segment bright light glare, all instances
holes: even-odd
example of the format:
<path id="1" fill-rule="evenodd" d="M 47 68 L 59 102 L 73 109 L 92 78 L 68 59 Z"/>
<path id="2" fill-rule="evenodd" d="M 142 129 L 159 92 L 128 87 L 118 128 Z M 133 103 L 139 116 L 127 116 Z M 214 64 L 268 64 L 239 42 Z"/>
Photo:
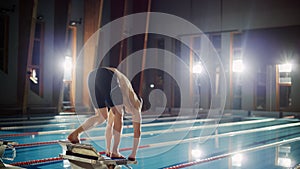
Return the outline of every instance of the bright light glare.
<path id="1" fill-rule="evenodd" d="M 69 70 L 72 69 L 72 58 L 70 56 L 66 56 L 65 58 L 64 67 L 65 70 Z"/>
<path id="2" fill-rule="evenodd" d="M 240 59 L 238 60 L 233 60 L 232 71 L 235 72 L 243 72 L 245 68 L 242 60 Z"/>
<path id="3" fill-rule="evenodd" d="M 278 159 L 278 165 L 284 167 L 291 167 L 292 166 L 292 162 L 290 158 L 280 157 Z"/>
<path id="4" fill-rule="evenodd" d="M 234 166 L 241 167 L 242 165 L 243 158 L 242 154 L 236 154 L 232 156 L 232 166 Z"/>
<path id="5" fill-rule="evenodd" d="M 193 68 L 192 72 L 196 74 L 200 74 L 203 70 L 203 68 L 202 64 L 198 63 L 199 64 L 195 64 L 193 67 Z"/>
<path id="6" fill-rule="evenodd" d="M 68 56 L 65 57 L 64 66 L 64 80 L 71 80 L 72 74 L 72 57 Z"/>
<path id="7" fill-rule="evenodd" d="M 37 76 L 36 71 L 37 70 L 33 69 L 31 74 L 30 79 L 33 83 L 38 84 L 38 80 Z"/>
<path id="8" fill-rule="evenodd" d="M 282 64 L 278 65 L 279 71 L 280 72 L 291 72 L 292 70 L 292 64 L 286 63 L 287 64 Z"/>
<path id="9" fill-rule="evenodd" d="M 191 154 L 193 159 L 199 160 L 201 158 L 202 154 L 201 150 L 197 149 L 193 149 L 192 151 L 191 149 Z"/>
<path id="10" fill-rule="evenodd" d="M 155 85 L 154 84 L 150 84 L 150 88 L 154 88 Z"/>

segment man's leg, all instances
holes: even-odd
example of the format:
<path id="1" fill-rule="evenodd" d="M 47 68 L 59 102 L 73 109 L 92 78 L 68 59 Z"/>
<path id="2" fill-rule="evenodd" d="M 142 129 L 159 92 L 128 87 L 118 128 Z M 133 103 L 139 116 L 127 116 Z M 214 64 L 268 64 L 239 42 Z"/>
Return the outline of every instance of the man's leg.
<path id="1" fill-rule="evenodd" d="M 107 123 L 105 137 L 106 135 L 106 156 L 110 156 L 111 150 L 110 152 L 112 137 L 113 131 L 113 127 L 114 117 L 113 113 L 110 111 L 108 115 L 108 118 Z"/>
<path id="2" fill-rule="evenodd" d="M 95 115 L 89 118 L 81 125 L 76 129 L 68 136 L 68 140 L 73 143 L 79 143 L 79 138 L 78 138 L 81 133 L 94 127 L 97 125 L 101 124 L 107 119 L 108 113 L 107 108 L 105 107 L 103 108 L 95 109 Z"/>
<path id="3" fill-rule="evenodd" d="M 112 150 L 112 154 L 111 157 L 114 158 L 122 157 L 119 152 L 119 146 L 122 132 L 123 120 L 123 114 L 122 105 L 117 105 L 119 106 L 112 107 L 111 109 L 114 114 L 114 118 L 113 131 L 114 142 Z"/>
<path id="4" fill-rule="evenodd" d="M 136 155 L 140 140 L 141 130 L 141 116 L 140 112 L 137 112 L 132 115 L 132 121 L 133 125 L 134 133 L 132 152 L 128 157 L 129 160 L 135 161 Z"/>

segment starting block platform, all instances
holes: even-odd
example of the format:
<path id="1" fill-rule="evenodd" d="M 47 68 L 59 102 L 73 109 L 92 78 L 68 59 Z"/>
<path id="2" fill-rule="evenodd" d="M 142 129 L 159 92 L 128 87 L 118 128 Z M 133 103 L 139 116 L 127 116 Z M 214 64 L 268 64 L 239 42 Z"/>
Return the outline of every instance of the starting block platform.
<path id="1" fill-rule="evenodd" d="M 131 168 L 131 167 L 127 165 L 136 164 L 137 164 L 137 161 L 132 161 L 125 159 L 112 159 L 108 157 L 101 156 L 100 154 L 92 145 L 88 144 L 73 144 L 68 141 L 59 141 L 59 143 L 63 149 L 65 153 L 66 154 L 60 154 L 60 157 L 69 161 L 72 169 L 118 169 L 123 167 L 121 166 L 125 166 L 127 168 Z"/>
<path id="2" fill-rule="evenodd" d="M 3 160 L 4 159 L 8 160 L 13 161 L 16 156 L 16 150 L 14 146 L 17 145 L 18 145 L 18 143 L 13 141 L 0 140 L 0 168 L 11 169 L 23 169 L 23 168 L 15 166 L 14 166 L 7 164 L 4 163 Z M 5 150 L 8 150 L 6 149 L 10 149 L 12 153 L 11 157 L 6 157 L 4 156 L 5 152 Z"/>

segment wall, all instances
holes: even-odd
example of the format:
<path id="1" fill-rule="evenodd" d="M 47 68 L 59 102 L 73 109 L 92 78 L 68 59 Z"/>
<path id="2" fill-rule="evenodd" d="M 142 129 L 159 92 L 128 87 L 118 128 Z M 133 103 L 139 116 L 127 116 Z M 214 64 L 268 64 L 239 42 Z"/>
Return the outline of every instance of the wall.
<path id="1" fill-rule="evenodd" d="M 162 1 L 158 0 L 152 0 L 152 11 L 157 12 L 163 12 L 176 15 L 192 22 L 205 32 L 219 31 L 222 27 L 222 30 L 236 30 L 251 29 L 275 27 L 279 27 L 299 24 L 300 16 L 298 9 L 300 2 L 296 0 L 290 0 L 286 1 L 278 0 L 242 0 L 244 1 L 236 0 L 172 0 L 166 0 Z"/>
<path id="2" fill-rule="evenodd" d="M 299 102 L 300 98 L 300 78 L 299 74 L 300 70 L 300 64 L 298 63 L 299 64 L 294 64 L 292 68 L 293 72 L 292 73 L 292 86 L 291 91 L 292 103 L 291 110 L 294 111 L 300 112 L 300 106 Z"/>
<path id="3" fill-rule="evenodd" d="M 54 26 L 53 28 L 54 22 L 54 1 L 43 0 L 39 0 L 38 3 L 37 16 L 43 16 L 43 22 L 45 23 L 44 42 L 44 51 L 42 55 L 42 59 L 43 71 L 42 75 L 43 85 L 42 97 L 39 96 L 30 90 L 29 89 L 28 98 L 28 103 L 29 107 L 36 106 L 50 106 L 52 103 L 52 99 L 53 69 L 57 69 L 54 64 L 53 66 L 52 58 L 54 54 L 54 46 L 53 42 L 54 34 Z"/>
<path id="4" fill-rule="evenodd" d="M 18 48 L 18 44 L 16 43 L 18 40 L 18 19 L 19 15 L 18 10 L 18 1 L 16 0 L 6 0 L 4 1 L 0 1 L 0 7 L 5 9 L 6 8 L 10 8 L 14 5 L 16 5 L 15 10 L 15 11 L 8 14 L 10 18 L 9 19 L 9 26 L 8 55 L 8 72 L 7 74 L 1 71 L 0 72 L 0 91 L 1 95 L 0 100 L 0 106 L 5 105 L 15 105 L 17 102 L 16 96 L 17 94 L 16 86 L 17 88 L 17 69 L 16 64 L 17 66 Z"/>
<path id="5" fill-rule="evenodd" d="M 225 70 L 227 70 L 229 54 L 229 44 L 230 40 L 229 35 L 231 31 L 240 31 L 244 32 L 250 30 L 256 30 L 264 28 L 276 28 L 288 26 L 300 25 L 300 13 L 299 11 L 300 1 L 296 0 L 289 0 L 285 1 L 279 0 L 242 0 L 174 0 L 152 0 L 152 12 L 163 12 L 176 15 L 190 21 L 200 28 L 203 32 L 213 32 L 222 30 L 222 59 L 224 62 Z M 16 4 L 16 10 L 10 14 L 10 21 L 8 74 L 0 73 L 0 91 L 1 95 L 0 100 L 0 106 L 16 105 L 17 68 L 18 46 L 18 22 L 19 18 L 18 9 L 18 0 L 1 0 L 0 7 L 9 8 L 12 4 Z M 43 0 L 39 0 L 38 13 L 44 16 L 45 24 L 44 76 L 43 74 L 44 86 L 43 97 L 39 97 L 30 92 L 29 95 L 29 105 L 51 105 L 52 99 L 52 89 L 53 77 L 51 70 L 55 69 L 51 59 L 54 53 L 53 48 L 54 1 Z M 78 20 L 79 18 L 83 18 L 83 8 L 84 0 L 72 0 L 72 10 L 70 19 Z M 252 90 L 251 79 L 243 82 L 248 85 L 244 89 L 243 109 L 249 109 L 253 104 L 253 96 L 250 94 Z M 299 69 L 295 69 L 298 71 L 294 73 L 292 93 L 293 101 L 293 109 L 299 111 L 297 103 L 299 95 L 296 91 L 300 91 L 300 85 L 298 75 Z M 110 21 L 110 2 L 106 0 L 104 2 L 102 26 Z M 77 31 L 77 47 L 78 53 L 83 45 L 83 26 L 79 25 Z M 299 44 L 299 35 L 295 36 L 290 33 L 290 37 L 295 38 L 293 44 Z M 270 41 L 274 36 L 270 35 Z M 228 101 L 226 107 L 230 107 Z M 252 51 L 251 46 L 247 48 Z M 287 42 L 291 38 L 286 38 Z M 254 45 L 253 49 L 258 49 Z M 299 64 L 299 60 L 295 62 Z"/>
<path id="6" fill-rule="evenodd" d="M 173 14 L 188 20 L 196 25 L 205 33 L 218 32 L 222 31 L 222 58 L 227 78 L 227 95 L 226 108 L 231 108 L 229 88 L 229 74 L 230 36 L 230 32 L 242 32 L 245 36 L 245 43 L 243 47 L 246 67 L 249 69 L 243 74 L 242 101 L 242 109 L 252 109 L 254 104 L 254 83 L 256 76 L 255 69 L 259 66 L 275 65 L 283 62 L 282 57 L 284 50 L 293 50 L 295 56 L 292 57 L 295 64 L 299 63 L 298 57 L 300 51 L 296 48 L 299 48 L 299 37 L 300 14 L 298 8 L 300 5 L 300 1 L 294 0 L 283 1 L 279 0 L 242 0 L 194 0 L 182 1 L 178 0 L 174 1 L 168 0 L 162 1 L 152 0 L 152 10 L 156 12 L 163 12 Z M 297 104 L 298 92 L 300 87 L 297 82 L 298 78 L 295 76 L 300 72 L 294 72 L 294 80 L 292 88 L 293 105 L 292 110 L 298 111 Z M 275 88 L 267 88 L 267 104 L 268 110 L 275 110 Z M 273 86 L 275 83 L 275 77 L 271 76 L 275 72 L 268 72 L 270 81 L 266 86 Z"/>

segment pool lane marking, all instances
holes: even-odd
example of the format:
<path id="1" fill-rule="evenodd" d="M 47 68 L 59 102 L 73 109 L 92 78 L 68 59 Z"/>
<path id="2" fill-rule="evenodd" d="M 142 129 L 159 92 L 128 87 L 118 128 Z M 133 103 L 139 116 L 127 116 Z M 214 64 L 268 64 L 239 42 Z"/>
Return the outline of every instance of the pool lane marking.
<path id="1" fill-rule="evenodd" d="M 8 134 L 4 134 L 0 135 L 0 138 L 9 137 L 32 136 L 30 135 L 45 135 L 56 134 L 60 134 L 73 131 L 75 129 L 67 129 L 65 130 L 46 131 L 40 132 L 34 132 L 22 133 Z M 274 121 L 277 119 L 272 118 L 270 119 L 252 120 L 241 122 L 235 122 L 212 125 L 200 126 L 197 127 L 203 128 L 207 128 L 219 126 L 219 127 L 232 126 L 243 124 L 247 124 L 258 123 Z M 189 121 L 185 121 L 167 122 L 162 123 L 164 124 L 158 123 L 154 123 L 142 124 L 142 127 L 150 127 L 157 126 L 172 125 L 183 124 L 199 122 L 203 122 L 204 119 L 199 119 L 197 120 Z M 102 128 L 95 128 L 89 130 L 91 131 L 99 131 L 107 129 L 104 127 L 100 127 Z M 132 128 L 132 125 L 125 125 L 122 127 L 127 128 Z M 162 131 L 164 130 L 160 130 L 158 131 Z M 191 128 L 186 128 L 189 129 Z"/>
<path id="2" fill-rule="evenodd" d="M 160 130 L 141 132 L 142 136 L 145 135 L 152 135 L 157 134 L 168 133 L 179 132 L 189 130 L 197 130 L 207 128 L 215 128 L 216 126 L 219 127 L 224 127 L 240 125 L 256 123 L 258 123 L 257 121 L 255 122 L 251 121 L 248 121 L 244 122 L 234 122 L 231 124 L 223 123 L 225 124 L 213 125 L 199 126 L 189 127 L 173 129 Z M 85 138 L 88 140 L 104 140 L 105 138 L 105 136 L 98 136 L 96 137 L 91 137 Z M 121 137 L 129 137 L 133 136 L 133 133 L 126 133 L 121 135 L 123 136 Z M 224 134 L 218 134 L 218 136 L 225 134 L 227 133 L 222 133 Z M 256 130 L 254 129 L 247 129 L 247 131 L 250 130 Z M 258 121 L 261 122 L 267 122 L 265 121 Z M 268 127 L 262 127 L 265 128 L 269 128 L 270 126 Z M 229 132 L 231 134 L 235 132 Z M 207 136 L 203 136 L 204 139 L 204 137 L 208 137 Z M 300 125 L 300 122 L 297 124 Z M 241 131 L 236 131 L 238 132 L 242 131 L 240 130 Z M 202 137 L 198 137 L 201 138 L 202 138 Z M 285 123 L 284 125 L 286 125 Z M 244 129 L 243 131 L 245 131 Z M 210 135 L 209 137 L 211 137 Z"/>
<path id="3" fill-rule="evenodd" d="M 200 160 L 184 163 L 165 168 L 166 169 L 175 169 L 182 168 L 190 166 L 197 165 L 202 163 L 220 159 L 228 157 L 236 154 L 259 150 L 264 149 L 271 147 L 273 147 L 279 145 L 290 143 L 297 141 L 300 141 L 300 137 L 296 137 L 296 138 L 289 139 L 272 143 L 266 144 L 261 146 L 253 147 L 228 153 L 211 157 Z M 10 164 L 11 165 L 17 166 L 21 166 L 35 164 L 41 163 L 58 161 L 62 161 L 63 159 L 59 157 L 55 157 L 51 158 L 47 158 L 38 160 L 34 160 L 22 162 L 18 162 Z M 156 144 L 157 146 L 157 143 L 153 144 L 143 145 L 138 147 L 139 149 L 155 147 L 154 145 Z M 132 150 L 132 148 L 120 148 L 119 152 Z M 105 154 L 104 150 L 103 152 L 99 152 L 99 154 Z M 181 141 L 180 145 L 182 143 Z"/>
<path id="4" fill-rule="evenodd" d="M 57 123 L 66 122 L 73 122 L 76 120 L 72 119 L 53 119 L 49 120 L 40 120 L 36 121 L 38 120 L 30 121 L 17 121 L 5 122 L 1 122 L 2 127 L 4 125 L 20 124 L 34 124 L 39 123 L 41 124 L 46 123 L 50 123 L 48 122 L 52 123 L 57 122 Z"/>
<path id="5" fill-rule="evenodd" d="M 37 142 L 30 143 L 18 144 L 13 147 L 17 148 L 28 147 L 32 147 L 46 145 L 58 144 L 58 141 L 60 140 L 53 140 L 53 141 Z M 85 141 L 88 139 L 84 138 L 80 138 L 80 141 Z"/>
<path id="6" fill-rule="evenodd" d="M 281 125 L 277 125 L 277 127 L 274 126 L 264 127 L 256 129 L 249 129 L 240 131 L 224 133 L 216 135 L 211 136 L 207 136 L 210 140 L 210 138 L 221 137 L 231 136 L 245 134 L 261 131 L 275 130 L 277 129 L 291 127 L 296 126 L 300 126 L 300 121 L 299 123 L 285 124 Z M 178 144 L 182 142 L 185 142 L 196 141 L 202 138 L 203 137 L 194 137 L 192 138 L 187 138 L 189 139 L 171 141 L 158 143 L 149 144 L 150 148 L 151 146 L 152 148 L 153 144 L 157 144 L 159 146 L 161 143 L 161 146 L 168 145 Z M 56 141 L 43 142 L 39 142 L 22 144 L 17 145 L 16 148 L 24 147 L 28 147 L 45 145 L 54 144 L 58 143 L 58 140 L 54 140 Z M 98 140 L 104 140 L 105 138 L 105 136 L 96 136 L 98 137 L 93 137 L 81 138 L 81 141 Z M 161 133 L 161 131 L 150 131 L 146 132 L 142 132 L 142 135 L 151 135 L 155 132 L 156 133 Z M 125 133 L 127 134 L 122 134 L 122 137 L 129 137 L 133 136 L 133 133 Z M 175 129 L 171 130 L 169 130 L 167 131 L 170 132 L 174 132 L 174 130 Z M 191 130 L 198 130 L 195 128 Z M 178 132 L 178 130 L 175 131 L 176 132 Z M 166 132 L 167 130 L 164 130 Z"/>
<path id="7" fill-rule="evenodd" d="M 62 161 L 63 159 L 60 157 L 55 157 L 51 158 L 47 158 L 43 159 L 33 160 L 28 161 L 20 162 L 11 163 L 10 165 L 17 166 L 26 166 L 30 165 L 35 164 L 54 162 Z"/>
<path id="8" fill-rule="evenodd" d="M 250 129 L 239 131 L 223 133 L 222 134 L 207 136 L 190 138 L 181 140 L 170 141 L 157 143 L 149 144 L 149 147 L 159 147 L 172 145 L 185 143 L 189 142 L 200 141 L 198 140 L 205 137 L 206 139 L 207 137 L 210 139 L 220 137 L 224 137 L 231 136 L 229 137 L 240 135 L 252 133 L 259 132 L 268 131 L 285 128 L 291 127 L 300 126 L 300 122 L 297 123 L 287 124 L 272 126 L 259 128 L 257 129 Z"/>
<path id="9" fill-rule="evenodd" d="M 6 131 L 7 130 L 11 130 L 26 129 L 33 129 L 38 128 L 53 127 L 64 127 L 74 125 L 78 125 L 78 123 L 61 123 L 59 124 L 54 124 L 38 125 L 24 126 L 20 126 L 4 127 L 0 127 L 0 130 Z"/>
<path id="10" fill-rule="evenodd" d="M 163 132 L 164 133 L 176 132 L 188 130 L 197 130 L 202 128 L 215 127 L 214 125 L 208 125 L 206 126 L 201 126 L 188 128 L 170 129 L 164 130 L 150 131 L 146 132 L 142 132 L 142 135 L 149 135 L 158 134 Z M 59 141 L 55 140 L 57 141 L 39 142 L 31 143 L 20 144 L 16 147 L 26 147 L 37 146 L 44 145 L 55 144 Z M 82 138 L 82 141 L 95 140 L 104 140 L 105 138 L 105 136 L 100 136 L 96 137 L 92 137 Z M 122 134 L 122 137 L 129 137 L 133 136 L 133 133 L 125 133 L 127 134 Z M 249 123 L 242 123 L 244 124 L 248 124 L 255 123 L 252 121 L 246 121 Z M 228 124 L 220 124 L 222 128 L 224 126 L 228 126 Z M 235 125 L 239 125 L 241 123 L 237 124 L 239 122 L 237 122 L 229 126 Z M 261 120 L 260 120 L 260 122 L 266 122 Z M 218 136 L 222 135 L 223 134 L 219 134 Z"/>
<path id="11" fill-rule="evenodd" d="M 63 117 L 65 118 L 53 118 L 46 120 L 36 120 L 38 119 L 33 120 L 29 120 L 25 119 L 18 121 L 9 121 L 13 119 L 8 119 L 4 121 L 6 122 L 1 122 L 1 125 L 5 125 L 20 124 L 30 124 L 43 123 L 47 123 L 52 122 L 50 123 L 59 122 L 71 122 L 78 121 L 78 118 L 76 117 L 71 117 L 73 118 L 67 117 Z M 82 119 L 86 119 L 89 117 L 79 117 Z M 25 120 L 27 121 L 24 121 Z"/>
<path id="12" fill-rule="evenodd" d="M 16 126 L 4 127 L 0 127 L 0 130 L 9 130 L 24 129 L 28 129 L 33 128 L 31 129 L 37 128 L 41 128 L 57 126 L 64 125 L 62 126 L 73 125 L 79 125 L 79 122 L 75 123 L 70 123 L 54 124 L 37 125 L 23 126 Z M 216 121 L 213 119 L 198 119 L 196 120 L 183 121 L 167 122 L 163 122 L 166 123 L 172 123 L 176 124 L 177 122 L 188 123 L 197 122 L 201 122 Z M 142 125 L 147 126 L 156 126 L 152 124 L 154 123 L 146 123 Z"/>
<path id="13" fill-rule="evenodd" d="M 14 118 L 0 119 L 1 125 L 22 124 L 31 124 L 47 122 L 66 122 L 78 121 L 78 118 L 82 119 L 86 119 L 89 117 L 85 115 L 78 115 L 73 117 L 69 116 L 57 117 L 51 118 L 47 117 L 41 118 L 29 118 L 31 119 L 25 118 L 19 118 L 21 119 Z M 143 118 L 142 121 L 148 122 L 152 122 L 156 120 L 174 120 L 172 119 L 184 120 L 191 119 L 191 117 L 187 116 L 185 116 L 180 118 L 176 117 L 172 117 L 154 118 Z M 131 121 L 131 116 L 125 116 L 125 122 L 127 121 Z M 210 120 L 208 119 L 200 119 L 203 120 Z M 213 120 L 211 119 L 210 119 L 211 121 Z M 79 116 L 81 117 L 78 117 Z"/>
<path id="14" fill-rule="evenodd" d="M 1 118 L 0 121 L 1 122 L 13 121 L 17 121 L 21 122 L 23 121 L 40 120 L 47 120 L 64 119 L 68 119 L 72 118 L 74 119 L 78 119 L 78 117 L 83 118 L 81 117 L 87 118 L 92 115 L 94 114 L 86 115 L 78 115 L 76 114 L 74 115 L 69 116 L 71 115 L 66 116 L 68 115 L 62 115 L 47 117 L 21 117 L 17 118 L 19 117 L 13 118 Z M 125 116 L 125 118 L 129 118 L 132 116 Z M 147 117 L 151 117 L 148 115 L 144 116 Z M 165 117 L 168 118 L 173 118 L 171 117 Z M 156 118 L 151 118 L 154 119 Z M 153 117 L 155 117 L 154 115 Z"/>
<path id="15" fill-rule="evenodd" d="M 78 116 L 83 117 L 89 118 L 85 115 L 75 115 L 73 116 L 60 116 L 44 117 L 28 117 L 12 118 L 2 118 L 1 117 L 0 122 L 15 121 L 21 121 L 19 122 L 23 121 L 40 120 L 52 120 L 62 118 L 76 118 L 77 120 Z"/>
<path id="16" fill-rule="evenodd" d="M 63 123 L 61 124 L 54 124 L 40 125 L 22 126 L 18 126 L 4 127 L 0 127 L 0 130 L 8 130 L 25 129 L 30 129 L 50 127 L 57 126 L 63 125 L 61 126 L 74 125 L 79 125 L 79 123 Z M 164 125 L 175 124 L 179 124 L 192 123 L 199 122 L 216 121 L 213 119 L 198 119 L 196 120 L 181 121 L 169 122 L 163 122 L 166 124 L 156 123 L 147 123 L 141 124 L 144 126 L 155 126 Z M 132 125 L 123 125 L 129 127 L 131 126 L 132 128 Z"/>
<path id="17" fill-rule="evenodd" d="M 277 146 L 294 142 L 299 141 L 300 141 L 300 137 L 296 137 L 296 138 L 289 139 L 267 144 L 255 147 L 248 148 L 246 149 L 238 150 L 236 151 L 223 154 L 211 157 L 199 160 L 191 161 L 193 162 L 188 162 L 172 166 L 164 168 L 165 169 L 176 169 L 183 168 L 191 166 L 196 165 L 203 163 L 212 161 L 224 158 L 229 157 L 233 155 L 243 153 L 247 153 L 252 151 L 256 151 L 273 147 Z"/>
<path id="18" fill-rule="evenodd" d="M 65 160 L 63 158 L 59 157 L 51 157 L 53 158 L 48 158 L 33 160 L 21 162 L 12 163 L 9 165 L 18 166 L 25 166 L 35 164 L 54 162 Z M 133 148 L 122 148 L 118 151 L 128 151 L 132 149 Z M 138 148 L 140 149 L 150 147 L 147 145 L 143 145 L 145 146 L 139 146 Z M 99 152 L 100 156 L 101 155 L 105 154 L 105 152 Z"/>
<path id="19" fill-rule="evenodd" d="M 265 131 L 275 130 L 277 129 L 289 127 L 298 126 L 300 125 L 300 122 L 297 123 L 287 124 L 282 125 L 265 127 L 263 128 L 246 130 L 234 132 L 230 132 L 213 136 L 210 136 L 210 139 L 216 137 L 234 136 L 243 134 L 247 134 L 252 132 Z M 156 143 L 145 145 L 139 146 L 139 149 L 148 148 L 155 148 L 165 146 L 169 146 L 175 144 L 181 144 L 189 142 L 196 141 L 200 139 L 200 137 L 195 137 L 197 138 L 191 138 L 182 140 L 170 141 L 158 143 Z M 217 156 L 208 158 L 206 159 L 210 160 L 215 160 L 221 158 L 221 157 L 224 158 L 223 156 Z M 132 148 L 128 147 L 130 148 L 120 148 L 120 151 L 128 151 L 132 149 Z M 34 161 L 38 161 L 35 163 L 39 163 L 39 161 L 47 162 L 47 160 L 43 159 L 39 160 L 32 160 Z M 186 166 L 185 165 L 189 166 L 191 164 L 189 163 L 187 164 L 182 164 L 182 166 Z M 198 163 L 190 163 L 194 165 L 198 164 L 199 161 L 195 161 Z M 233 152 L 236 153 L 242 152 L 245 150 L 240 150 L 242 151 Z M 251 149 L 257 149 L 257 147 L 255 147 Z M 51 160 L 48 161 L 52 161 L 52 158 L 48 158 Z M 271 145 L 275 144 L 273 143 L 269 144 Z M 99 152 L 100 154 L 105 152 Z M 288 139 L 291 140 L 295 140 L 293 139 Z M 29 163 L 27 162 L 22 162 L 25 163 Z M 299 138 L 298 141 L 300 138 L 300 137 L 297 138 Z M 206 160 L 202 161 L 205 162 L 205 161 Z M 32 161 L 31 164 L 33 164 Z M 279 143 L 282 144 L 284 143 Z M 231 154 L 233 153 L 228 153 Z"/>

